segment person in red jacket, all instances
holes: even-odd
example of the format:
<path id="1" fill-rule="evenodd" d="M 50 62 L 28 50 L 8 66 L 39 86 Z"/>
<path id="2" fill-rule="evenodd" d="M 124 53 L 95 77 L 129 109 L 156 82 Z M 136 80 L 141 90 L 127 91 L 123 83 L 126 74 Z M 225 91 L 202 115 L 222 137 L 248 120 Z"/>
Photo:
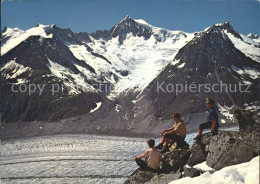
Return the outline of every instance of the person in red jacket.
<path id="1" fill-rule="evenodd" d="M 186 136 L 186 126 L 183 121 L 183 120 L 180 119 L 180 113 L 174 113 L 172 116 L 175 122 L 173 126 L 173 127 L 167 129 L 162 132 L 163 137 L 160 144 L 157 146 L 156 147 L 156 148 L 161 150 L 161 154 L 162 153 L 169 151 L 169 147 L 168 146 L 171 140 L 175 142 L 177 142 L 177 144 L 180 144 L 182 141 L 183 143 Z"/>

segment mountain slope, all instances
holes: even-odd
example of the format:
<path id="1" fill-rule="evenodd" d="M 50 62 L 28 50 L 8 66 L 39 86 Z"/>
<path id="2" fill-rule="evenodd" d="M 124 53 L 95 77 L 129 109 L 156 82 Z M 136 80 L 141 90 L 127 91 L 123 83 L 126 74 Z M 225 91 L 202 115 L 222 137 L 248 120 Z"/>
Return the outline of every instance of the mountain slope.
<path id="1" fill-rule="evenodd" d="M 164 121 L 168 122 L 172 113 L 177 111 L 184 115 L 184 118 L 188 125 L 189 129 L 196 129 L 199 123 L 206 120 L 201 119 L 199 114 L 203 114 L 206 110 L 205 102 L 206 98 L 213 98 L 217 103 L 223 123 L 234 118 L 229 113 L 236 107 L 244 108 L 247 102 L 254 102 L 256 106 L 259 102 L 259 87 L 260 67 L 259 63 L 238 50 L 230 39 L 231 35 L 240 39 L 235 31 L 228 23 L 214 25 L 196 36 L 188 43 L 184 47 L 180 49 L 173 62 L 166 67 L 149 85 L 137 98 L 133 109 L 137 109 L 135 113 L 135 117 L 133 121 L 139 124 L 133 123 L 132 128 L 150 131 L 158 130 L 153 126 L 159 126 L 158 123 Z M 220 83 L 227 84 L 227 87 L 219 88 L 218 91 L 209 90 L 205 84 L 212 87 L 216 84 L 222 85 Z M 243 91 L 250 85 L 249 89 L 250 93 L 244 92 L 239 92 L 239 82 Z M 189 86 L 193 86 L 191 91 Z M 178 91 L 183 88 L 182 92 Z M 142 111 L 137 110 L 142 108 Z M 149 121 L 146 119 L 150 117 Z"/>
<path id="2" fill-rule="evenodd" d="M 260 75 L 259 58 L 259 44 L 255 38 L 239 34 L 228 22 L 216 24 L 200 32 L 194 33 L 187 33 L 180 31 L 172 31 L 152 26 L 143 20 L 135 20 L 127 15 L 122 21 L 110 29 L 93 33 L 75 33 L 68 29 L 61 29 L 54 25 L 49 26 L 39 25 L 26 31 L 5 28 L 2 33 L 2 60 L 1 64 L 3 100 L 2 117 L 3 122 L 31 121 L 58 121 L 64 132 L 68 132 L 71 127 L 74 131 L 107 132 L 121 130 L 159 134 L 162 129 L 172 125 L 171 114 L 177 111 L 181 112 L 189 130 L 197 129 L 198 124 L 205 120 L 205 98 L 212 98 L 216 100 L 222 123 L 233 122 L 232 110 L 237 107 L 259 112 L 259 79 Z M 236 84 L 249 85 L 251 93 L 238 93 L 222 91 L 218 92 L 206 92 L 201 89 L 195 92 L 189 91 L 176 93 L 176 89 L 166 92 L 158 91 L 158 83 L 163 83 L 162 87 L 164 90 L 171 85 L 181 84 L 185 86 L 204 84 L 211 86 L 223 83 L 231 85 L 233 90 Z M 17 89 L 21 85 L 28 86 L 36 84 L 36 92 L 13 93 L 11 89 L 13 83 Z M 72 123 L 76 117 L 78 123 L 85 129 L 81 130 L 77 125 Z M 53 87 L 61 89 L 53 94 Z M 45 85 L 44 89 L 39 96 L 40 88 Z"/>
<path id="3" fill-rule="evenodd" d="M 81 43 L 80 41 L 68 35 L 66 30 L 58 30 L 61 32 L 55 32 L 57 28 L 52 26 L 47 28 L 52 34 L 44 33 L 53 36 L 49 37 L 41 36 L 44 34 L 35 34 L 28 36 L 27 32 L 23 33 L 15 38 L 10 38 L 6 43 L 14 43 L 13 39 L 17 39 L 17 45 L 13 48 L 9 47 L 10 51 L 3 54 L 1 71 L 3 80 L 1 88 L 3 100 L 3 114 L 2 119 L 8 121 L 16 121 L 21 120 L 25 121 L 42 120 L 54 120 L 87 113 L 96 106 L 95 102 L 101 101 L 101 97 L 91 85 L 92 80 L 90 76 L 95 74 L 94 69 L 84 62 L 76 59 L 67 47 L 63 42 L 68 41 Z M 37 87 L 31 95 L 28 90 L 30 85 L 38 86 L 43 88 L 42 93 Z M 28 89 L 24 92 L 12 92 L 12 86 L 17 91 L 22 84 Z M 35 27 L 33 31 L 38 32 L 34 30 L 42 30 L 42 27 Z M 58 90 L 53 95 L 54 87 L 61 89 Z M 81 92 L 86 90 L 86 94 Z M 85 76 L 86 72 L 90 75 Z M 4 45 L 3 48 L 9 48 Z M 84 70 L 79 72 L 79 69 Z M 64 88 L 62 92 L 61 88 Z"/>

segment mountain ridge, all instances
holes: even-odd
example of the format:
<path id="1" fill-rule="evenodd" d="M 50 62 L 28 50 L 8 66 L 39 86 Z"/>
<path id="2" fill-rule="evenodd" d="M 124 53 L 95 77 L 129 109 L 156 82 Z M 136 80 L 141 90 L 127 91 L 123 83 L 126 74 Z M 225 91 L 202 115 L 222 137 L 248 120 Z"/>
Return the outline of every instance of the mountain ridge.
<path id="1" fill-rule="evenodd" d="M 259 69 L 259 62 L 260 56 L 254 51 L 258 51 L 258 43 L 252 39 L 238 33 L 228 22 L 215 24 L 201 32 L 187 33 L 180 31 L 172 31 L 152 26 L 143 20 L 135 20 L 127 15 L 122 21 L 108 30 L 100 31 L 93 33 L 75 33 L 68 29 L 62 29 L 52 25 L 48 26 L 40 25 L 28 31 L 6 28 L 2 35 L 2 48 L 7 48 L 6 53 L 2 54 L 1 72 L 4 79 L 2 90 L 6 90 L 2 118 L 4 122 L 31 121 L 61 121 L 65 118 L 80 117 L 78 121 L 90 127 L 101 127 L 98 131 L 104 131 L 111 127 L 119 127 L 124 130 L 157 134 L 164 127 L 170 126 L 171 122 L 170 115 L 178 109 L 182 114 L 190 130 L 195 128 L 200 121 L 205 111 L 204 102 L 206 94 L 182 94 L 178 97 L 172 93 L 157 93 L 155 89 L 157 80 L 173 83 L 189 81 L 197 83 L 210 81 L 211 84 L 223 81 L 228 81 L 232 84 L 239 82 L 251 84 L 252 94 L 248 95 L 237 94 L 233 96 L 229 94 L 215 94 L 207 95 L 216 99 L 218 110 L 224 122 L 232 122 L 231 114 L 233 108 L 248 108 L 254 111 L 258 111 L 257 93 L 260 89 L 257 85 L 260 76 Z M 32 100 L 37 101 L 37 95 L 29 98 L 25 93 L 20 97 L 10 91 L 11 84 L 29 84 L 30 81 L 38 81 L 38 85 L 46 82 L 53 85 L 58 80 L 60 85 L 66 85 L 65 94 L 59 92 L 50 98 L 50 85 L 41 101 L 35 104 Z M 52 107 L 50 101 L 54 101 L 61 98 L 60 102 Z M 14 42 L 7 41 L 17 40 L 21 43 L 15 46 Z M 15 119 L 9 114 L 15 109 Z M 40 108 L 36 106 L 41 103 L 46 104 Z M 18 71 L 23 72 L 19 75 L 13 75 Z M 101 87 L 109 90 L 104 91 L 97 88 Z M 35 31 L 29 38 L 28 33 Z M 74 109 L 70 113 L 69 106 Z M 9 67 L 5 64 L 12 62 Z M 63 110 L 62 105 L 68 108 Z M 230 100 L 231 97 L 238 100 Z M 70 123 L 68 119 L 63 121 Z M 43 75 L 48 77 L 42 78 Z"/>

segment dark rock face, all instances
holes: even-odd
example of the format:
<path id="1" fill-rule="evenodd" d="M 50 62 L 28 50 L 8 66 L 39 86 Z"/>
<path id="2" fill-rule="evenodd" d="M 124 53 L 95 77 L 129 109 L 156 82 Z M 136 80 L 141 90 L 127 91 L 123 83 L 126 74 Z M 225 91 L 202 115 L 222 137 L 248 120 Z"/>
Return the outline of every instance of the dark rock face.
<path id="1" fill-rule="evenodd" d="M 149 184 L 167 184 L 172 181 L 179 179 L 181 177 L 181 173 L 178 173 L 172 172 L 168 174 L 159 174 L 146 171 L 142 171 L 139 169 L 137 169 L 129 178 L 126 182 L 125 180 L 125 184 L 142 184 L 140 183 Z"/>
<path id="2" fill-rule="evenodd" d="M 161 174 L 157 175 L 151 179 L 144 183 L 147 184 L 167 184 L 175 180 L 177 180 L 181 177 L 181 173 L 178 173 L 172 172 L 168 174 Z"/>
<path id="3" fill-rule="evenodd" d="M 80 33 L 76 33 L 76 34 L 80 40 L 81 40 L 88 43 L 88 42 L 92 42 L 91 41 L 89 34 L 84 32 L 78 32 Z"/>
<path id="4" fill-rule="evenodd" d="M 129 178 L 125 183 L 126 184 L 133 184 L 144 183 L 157 175 L 158 174 L 148 171 L 142 171 L 139 169 L 136 170 L 136 171 L 131 174 Z"/>
<path id="5" fill-rule="evenodd" d="M 238 109 L 234 111 L 234 113 L 236 120 L 239 125 L 239 128 L 240 132 L 248 132 L 259 131 L 260 129 L 260 119 L 257 115 L 250 111 L 242 110 Z"/>
<path id="6" fill-rule="evenodd" d="M 208 154 L 206 150 L 206 146 L 210 143 L 211 137 L 211 133 L 207 133 L 209 134 L 203 134 L 202 137 L 201 141 L 196 141 L 191 148 L 191 154 L 187 163 L 189 166 L 193 166 L 203 162 L 206 161 L 207 155 Z"/>
<path id="7" fill-rule="evenodd" d="M 211 141 L 208 148 L 209 152 L 207 158 L 207 165 L 217 170 L 218 170 L 224 167 L 241 163 L 250 161 L 253 157 L 253 147 L 250 145 L 246 144 L 243 140 L 243 138 L 239 133 L 235 132 L 226 132 L 226 133 L 216 136 L 212 137 Z"/>

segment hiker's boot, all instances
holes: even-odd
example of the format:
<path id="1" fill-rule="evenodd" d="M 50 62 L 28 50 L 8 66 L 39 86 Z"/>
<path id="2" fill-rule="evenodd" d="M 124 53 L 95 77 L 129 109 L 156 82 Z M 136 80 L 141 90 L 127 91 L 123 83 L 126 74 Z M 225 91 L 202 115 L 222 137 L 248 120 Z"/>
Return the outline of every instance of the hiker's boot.
<path id="1" fill-rule="evenodd" d="M 163 144 L 161 143 L 159 143 L 155 148 L 159 150 L 161 150 L 163 148 Z"/>
<path id="2" fill-rule="evenodd" d="M 198 135 L 193 139 L 196 140 L 200 141 L 202 137 L 201 135 Z"/>
<path id="3" fill-rule="evenodd" d="M 160 153 L 164 153 L 169 151 L 169 147 L 167 146 L 163 146 L 162 151 L 161 149 Z"/>

